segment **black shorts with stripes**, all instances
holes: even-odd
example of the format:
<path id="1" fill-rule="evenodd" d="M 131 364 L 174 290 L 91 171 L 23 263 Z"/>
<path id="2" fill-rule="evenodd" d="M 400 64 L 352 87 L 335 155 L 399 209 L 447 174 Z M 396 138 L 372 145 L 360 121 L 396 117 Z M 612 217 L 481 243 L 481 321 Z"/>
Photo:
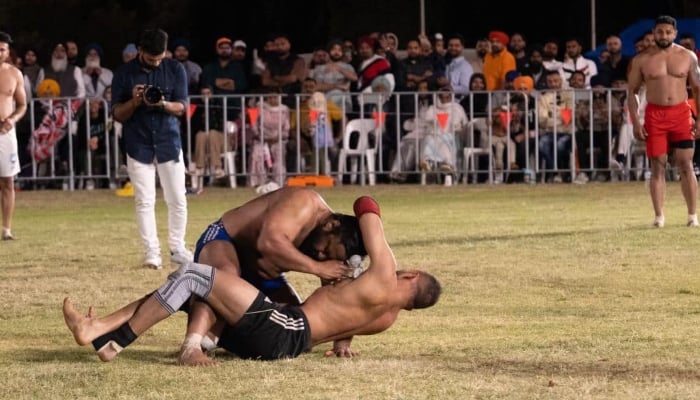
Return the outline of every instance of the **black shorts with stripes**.
<path id="1" fill-rule="evenodd" d="M 272 302 L 261 292 L 252 304 L 242 319 L 235 326 L 227 325 L 224 329 L 217 345 L 243 358 L 250 359 L 271 360 L 296 357 L 303 352 L 307 351 L 311 341 L 307 318 L 297 306 L 287 306 Z"/>

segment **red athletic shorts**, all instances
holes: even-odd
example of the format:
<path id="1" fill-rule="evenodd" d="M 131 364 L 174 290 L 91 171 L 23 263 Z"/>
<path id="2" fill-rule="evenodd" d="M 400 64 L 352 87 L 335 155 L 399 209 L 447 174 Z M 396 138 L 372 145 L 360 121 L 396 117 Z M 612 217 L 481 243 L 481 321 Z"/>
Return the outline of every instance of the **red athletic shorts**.
<path id="1" fill-rule="evenodd" d="M 647 156 L 651 157 L 656 157 L 668 153 L 669 147 L 676 143 L 695 140 L 692 132 L 693 122 L 690 107 L 686 101 L 678 104 L 670 106 L 662 106 L 649 103 L 646 105 L 644 126 L 648 135 L 646 141 Z M 678 147 L 686 147 L 682 145 Z"/>

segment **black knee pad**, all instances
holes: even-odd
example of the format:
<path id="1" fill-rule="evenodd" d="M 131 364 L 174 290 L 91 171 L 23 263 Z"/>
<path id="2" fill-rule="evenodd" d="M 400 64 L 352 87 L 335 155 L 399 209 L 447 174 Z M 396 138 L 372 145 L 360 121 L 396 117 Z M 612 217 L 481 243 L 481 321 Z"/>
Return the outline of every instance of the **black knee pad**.
<path id="1" fill-rule="evenodd" d="M 671 147 L 673 148 L 680 149 L 690 149 L 694 148 L 694 140 L 684 140 L 680 141 L 671 143 Z"/>

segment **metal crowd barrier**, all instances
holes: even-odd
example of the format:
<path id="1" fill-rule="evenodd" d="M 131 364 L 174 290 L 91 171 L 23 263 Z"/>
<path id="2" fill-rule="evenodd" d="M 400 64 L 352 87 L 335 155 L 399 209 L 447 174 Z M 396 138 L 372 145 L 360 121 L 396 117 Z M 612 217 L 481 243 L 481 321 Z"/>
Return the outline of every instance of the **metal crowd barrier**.
<path id="1" fill-rule="evenodd" d="M 98 181 L 101 187 L 117 188 L 126 178 L 124 156 L 119 145 L 120 124 L 113 122 L 108 112 L 100 122 L 106 127 L 104 153 L 97 157 L 87 144 L 94 127 L 87 115 L 91 102 L 99 102 L 106 111 L 108 103 L 100 99 L 55 98 L 51 99 L 32 99 L 24 123 L 18 125 L 19 142 L 26 149 L 18 182 L 29 187 L 75 189 L 83 188 L 86 181 Z M 306 103 L 311 95 L 299 94 L 290 99 L 280 95 L 280 103 L 289 103 L 292 127 L 287 138 L 279 128 L 275 142 L 288 152 L 285 176 L 269 177 L 282 186 L 287 177 L 303 175 L 323 175 L 338 176 L 337 156 L 341 146 L 340 139 L 348 121 L 358 118 L 373 118 L 377 124 L 373 137 L 377 147 L 375 173 L 388 179 L 396 175 L 420 177 L 421 145 L 416 145 L 410 155 L 416 162 L 409 168 L 392 169 L 392 164 L 402 166 L 401 140 L 407 133 L 407 121 L 414 120 L 424 101 L 437 104 L 439 92 L 396 92 L 389 94 L 347 94 L 347 101 L 339 101 L 341 119 L 331 124 L 334 134 L 334 146 L 320 148 L 311 144 L 310 154 L 304 148 L 303 118 L 310 116 Z M 551 173 L 569 174 L 573 180 L 579 169 L 575 163 L 560 166 L 559 157 L 554 151 L 555 168 L 548 170 L 542 165 L 540 151 L 539 92 L 533 91 L 522 107 L 524 130 L 535 132 L 534 143 L 525 142 L 526 162 L 514 170 L 513 154 L 515 143 L 510 139 L 505 142 L 505 161 L 502 170 L 495 170 L 493 162 L 494 127 L 491 121 L 499 117 L 504 118 L 507 138 L 511 137 L 511 106 L 515 97 L 524 94 L 518 91 L 496 91 L 492 92 L 472 92 L 464 96 L 452 94 L 453 101 L 469 105 L 463 108 L 469 122 L 459 134 L 455 173 L 463 182 L 474 181 L 467 173 L 485 176 L 481 181 L 491 184 L 499 180 L 495 174 L 532 172 L 533 177 Z M 265 122 L 264 99 L 271 94 L 189 96 L 186 107 L 186 114 L 181 120 L 183 147 L 186 162 L 192 165 L 198 124 L 207 133 L 213 125 L 221 127 L 224 138 L 224 153 L 234 153 L 235 165 L 226 170 L 238 185 L 245 186 L 249 180 L 249 159 L 253 145 L 264 140 L 257 133 Z M 613 149 L 623 127 L 615 125 L 613 118 L 616 89 L 603 89 L 607 107 L 607 127 L 605 131 L 608 149 Z M 589 148 L 594 149 L 594 118 L 590 117 L 588 127 L 580 126 L 573 130 L 571 159 L 576 160 L 576 136 L 589 132 Z M 469 172 L 464 148 L 477 148 L 489 159 L 488 163 L 472 164 Z M 595 167 L 596 157 L 612 157 L 591 151 L 586 156 L 589 167 L 583 171 L 592 175 L 610 172 L 610 168 Z M 593 98 L 599 90 L 570 90 L 576 99 L 587 100 L 587 115 L 593 115 Z M 626 169 L 639 175 L 639 167 L 631 168 L 632 150 L 628 140 L 623 151 L 627 156 Z M 569 114 L 575 127 L 579 111 L 575 102 Z M 485 98 L 486 110 L 474 109 L 480 95 Z M 439 119 L 432 119 L 426 126 L 429 131 L 438 129 Z M 554 123 L 555 144 L 557 136 L 565 134 L 564 128 Z M 214 171 L 206 170 L 207 184 L 214 184 Z M 210 117 L 217 106 L 220 110 L 220 121 L 215 121 Z M 475 144 L 474 134 L 481 129 L 481 143 Z M 199 108 L 204 121 L 196 121 L 195 115 Z M 621 105 L 624 110 L 623 124 L 627 122 L 626 108 Z M 348 110 L 347 102 L 355 106 Z M 448 121 L 453 117 L 448 110 Z M 365 169 L 359 174 L 370 174 Z"/>

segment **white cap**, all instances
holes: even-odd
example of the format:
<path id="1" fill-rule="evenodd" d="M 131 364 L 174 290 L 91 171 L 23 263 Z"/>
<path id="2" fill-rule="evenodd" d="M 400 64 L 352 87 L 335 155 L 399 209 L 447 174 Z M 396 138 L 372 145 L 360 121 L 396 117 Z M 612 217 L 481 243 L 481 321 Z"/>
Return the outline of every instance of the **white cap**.
<path id="1" fill-rule="evenodd" d="M 247 46 L 245 42 L 241 40 L 237 40 L 233 43 L 233 47 L 235 48 L 240 47 L 247 48 Z"/>
<path id="2" fill-rule="evenodd" d="M 434 38 L 437 40 L 443 40 L 443 36 L 442 33 L 435 33 Z"/>

